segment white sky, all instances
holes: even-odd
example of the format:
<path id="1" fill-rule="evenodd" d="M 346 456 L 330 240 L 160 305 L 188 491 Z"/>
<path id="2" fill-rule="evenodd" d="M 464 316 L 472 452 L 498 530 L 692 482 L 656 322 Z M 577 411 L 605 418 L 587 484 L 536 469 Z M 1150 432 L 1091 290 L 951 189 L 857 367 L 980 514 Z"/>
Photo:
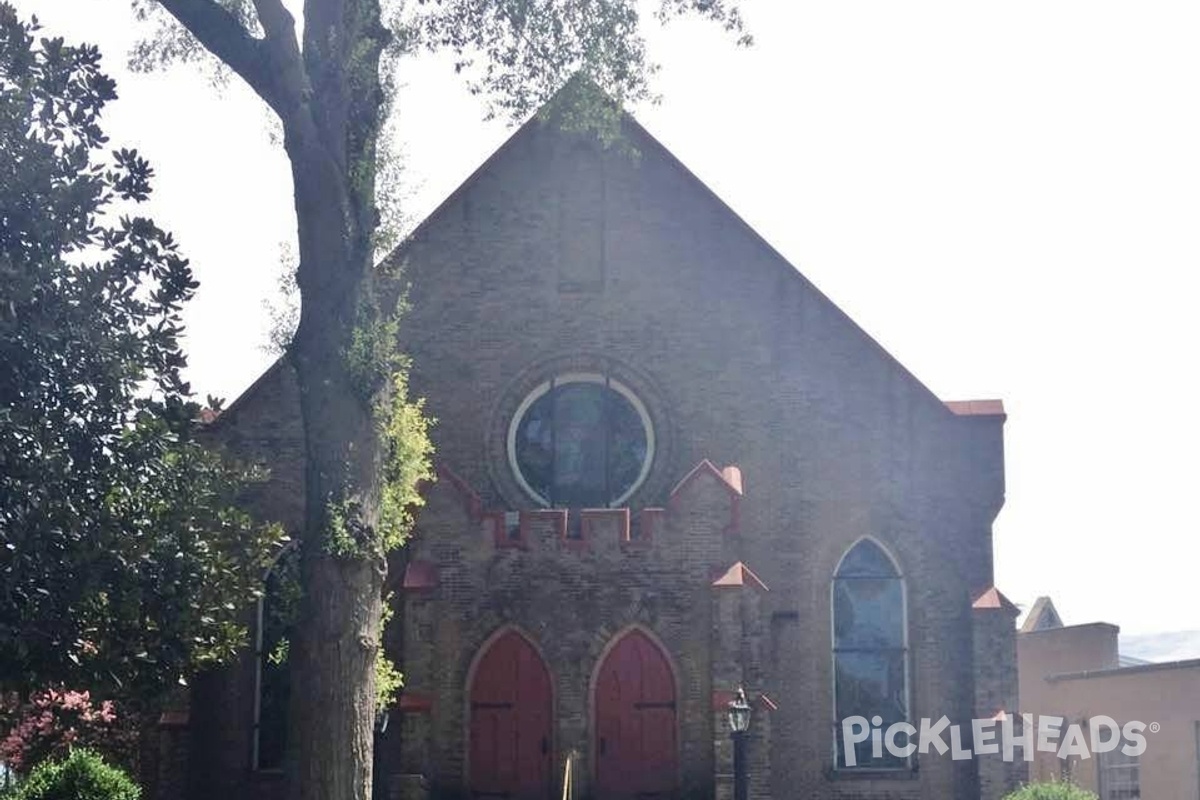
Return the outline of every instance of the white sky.
<path id="1" fill-rule="evenodd" d="M 1003 398 L 1007 407 L 1007 504 L 996 525 L 997 584 L 1020 605 L 1050 593 L 1068 623 L 1109 620 L 1130 633 L 1200 628 L 1200 549 L 1195 508 L 1200 417 L 1189 405 L 1197 396 L 1197 269 L 1200 258 L 1200 3 L 1162 0 L 943 0 L 742 0 L 757 46 L 743 51 L 712 26 L 688 22 L 651 37 L 664 103 L 634 113 L 662 142 L 898 359 L 943 399 Z M 22 13 L 36 12 L 50 33 L 100 44 L 121 94 L 105 122 L 114 144 L 136 146 L 157 168 L 153 212 L 181 241 L 203 286 L 188 312 L 190 372 L 196 391 L 234 398 L 266 367 L 264 299 L 273 295 L 280 243 L 294 239 L 290 181 L 282 151 L 269 143 L 259 102 L 239 85 L 217 94 L 186 68 L 150 77 L 126 74 L 123 55 L 137 34 L 125 0 L 15 0 Z M 481 123 L 482 110 L 442 58 L 407 63 L 400 104 L 415 216 L 423 217 L 509 135 L 505 125 Z"/>

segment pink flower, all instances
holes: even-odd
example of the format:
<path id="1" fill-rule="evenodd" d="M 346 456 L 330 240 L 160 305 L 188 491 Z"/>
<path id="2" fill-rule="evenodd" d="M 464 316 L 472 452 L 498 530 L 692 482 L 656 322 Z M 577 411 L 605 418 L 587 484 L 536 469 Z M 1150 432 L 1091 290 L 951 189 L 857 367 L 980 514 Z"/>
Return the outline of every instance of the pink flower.
<path id="1" fill-rule="evenodd" d="M 90 692 L 56 688 L 48 688 L 31 694 L 24 703 L 13 694 L 0 696 L 0 712 L 8 721 L 9 728 L 6 733 L 0 727 L 0 758 L 9 768 L 20 772 L 46 758 L 64 754 L 74 744 L 107 749 L 129 746 L 129 732 L 117 728 L 118 713 L 114 704 L 107 700 L 93 705 Z"/>

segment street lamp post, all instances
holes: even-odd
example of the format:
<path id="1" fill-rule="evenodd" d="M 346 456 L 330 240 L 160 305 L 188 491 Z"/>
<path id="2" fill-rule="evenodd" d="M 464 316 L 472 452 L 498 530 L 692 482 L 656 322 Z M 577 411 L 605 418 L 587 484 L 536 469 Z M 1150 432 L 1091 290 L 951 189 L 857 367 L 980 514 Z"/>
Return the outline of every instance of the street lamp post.
<path id="1" fill-rule="evenodd" d="M 728 717 L 733 747 L 734 800 L 747 800 L 748 790 L 748 778 L 746 766 L 745 749 L 746 735 L 749 729 L 751 714 L 751 708 L 748 702 L 743 688 L 739 687 L 735 697 L 728 705 Z"/>

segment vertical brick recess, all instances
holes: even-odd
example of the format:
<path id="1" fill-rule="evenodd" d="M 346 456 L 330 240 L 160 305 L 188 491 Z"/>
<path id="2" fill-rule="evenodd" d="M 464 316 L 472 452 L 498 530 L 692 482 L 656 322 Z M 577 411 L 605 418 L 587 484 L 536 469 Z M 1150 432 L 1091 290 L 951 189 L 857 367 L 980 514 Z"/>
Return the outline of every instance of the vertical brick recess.
<path id="1" fill-rule="evenodd" d="M 1015 622 L 1020 610 L 993 587 L 976 599 L 972 607 L 974 626 L 975 719 L 999 719 L 1006 715 L 1013 717 L 1016 733 L 1020 733 L 1021 720 L 1018 709 L 1017 655 Z M 986 755 L 977 757 L 980 800 L 999 800 L 1028 780 L 1028 768 L 1019 749 L 1015 761 L 1005 763 L 1001 755 Z M 997 734 L 992 741 L 1000 742 L 1000 724 L 994 726 Z"/>

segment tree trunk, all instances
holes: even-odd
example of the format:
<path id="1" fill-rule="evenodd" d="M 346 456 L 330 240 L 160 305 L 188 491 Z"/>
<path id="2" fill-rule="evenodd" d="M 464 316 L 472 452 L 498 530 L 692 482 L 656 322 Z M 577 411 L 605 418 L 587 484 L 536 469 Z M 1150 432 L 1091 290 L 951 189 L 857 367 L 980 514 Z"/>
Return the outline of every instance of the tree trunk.
<path id="1" fill-rule="evenodd" d="M 365 334 L 373 342 L 389 330 L 380 324 L 391 312 L 375 298 L 372 239 L 377 223 L 375 200 L 376 141 L 383 98 L 378 66 L 390 33 L 381 25 L 379 0 L 304 0 L 303 48 L 297 40 L 294 18 L 281 0 L 252 0 L 263 36 L 253 36 L 224 4 L 208 0 L 159 0 L 208 49 L 244 78 L 280 117 L 292 170 L 299 237 L 301 320 L 289 354 L 297 371 L 306 444 L 305 524 L 301 536 L 303 594 L 295 639 L 290 646 L 291 695 L 287 768 L 289 797 L 295 800 L 366 800 L 371 791 L 376 659 L 379 642 L 386 560 L 378 533 L 383 445 L 377 410 L 388 408 L 391 392 L 388 354 L 397 344 L 377 342 L 367 365 L 349 358 Z"/>
<path id="2" fill-rule="evenodd" d="M 298 374 L 306 442 L 306 512 L 302 543 L 304 588 L 295 642 L 289 656 L 292 684 L 289 731 L 288 796 L 297 800 L 366 800 L 370 797 L 376 695 L 374 666 L 379 643 L 386 561 L 375 534 L 379 510 L 382 442 L 374 410 L 388 396 L 387 381 L 364 383 L 363 376 L 354 374 L 346 356 L 360 326 L 371 322 L 362 309 L 373 307 L 370 250 L 356 228 L 343 172 L 311 129 L 288 134 L 300 235 L 302 318 L 290 353 Z"/>

